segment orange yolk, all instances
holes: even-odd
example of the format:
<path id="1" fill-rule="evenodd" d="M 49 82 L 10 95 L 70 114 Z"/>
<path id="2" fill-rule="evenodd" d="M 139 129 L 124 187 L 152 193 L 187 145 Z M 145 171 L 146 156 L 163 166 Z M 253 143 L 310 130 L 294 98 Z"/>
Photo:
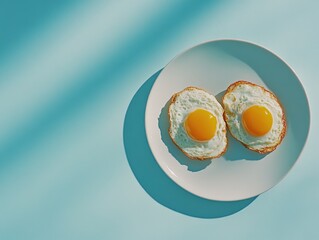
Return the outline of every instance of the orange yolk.
<path id="1" fill-rule="evenodd" d="M 262 136 L 269 132 L 271 128 L 273 123 L 273 119 L 271 114 L 268 109 L 262 106 L 259 106 L 255 105 L 245 110 L 242 116 L 242 122 L 244 127 L 249 134 L 256 137 Z"/>
<path id="2" fill-rule="evenodd" d="M 217 121 L 215 116 L 209 112 L 203 109 L 197 109 L 189 114 L 186 119 L 184 126 L 189 136 L 193 139 L 197 141 L 207 141 L 214 137 L 216 131 Z"/>

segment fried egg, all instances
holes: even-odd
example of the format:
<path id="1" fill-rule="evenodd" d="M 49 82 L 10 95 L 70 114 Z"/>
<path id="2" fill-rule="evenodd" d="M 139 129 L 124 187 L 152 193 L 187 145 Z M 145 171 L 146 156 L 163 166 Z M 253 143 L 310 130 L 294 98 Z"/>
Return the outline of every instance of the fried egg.
<path id="1" fill-rule="evenodd" d="M 225 152 L 227 147 L 226 128 L 226 124 L 223 118 L 223 109 L 214 96 L 201 89 L 193 87 L 187 87 L 184 90 L 173 95 L 168 109 L 169 121 L 170 125 L 168 130 L 170 136 L 173 141 L 189 158 L 202 160 L 220 157 Z"/>
<path id="2" fill-rule="evenodd" d="M 286 133 L 286 123 L 284 111 L 275 95 L 261 86 L 245 81 L 238 81 L 229 86 L 223 98 L 224 116 L 230 133 L 245 146 L 251 150 L 264 154 L 273 151 L 280 144 Z"/>

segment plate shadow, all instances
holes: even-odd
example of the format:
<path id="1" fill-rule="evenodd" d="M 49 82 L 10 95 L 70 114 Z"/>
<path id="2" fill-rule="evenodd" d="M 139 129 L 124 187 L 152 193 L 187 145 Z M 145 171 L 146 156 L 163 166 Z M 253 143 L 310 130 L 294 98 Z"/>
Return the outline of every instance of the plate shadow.
<path id="1" fill-rule="evenodd" d="M 148 97 L 153 84 L 161 71 L 161 70 L 154 74 L 141 86 L 132 99 L 129 105 L 125 116 L 123 132 L 123 139 L 126 156 L 133 173 L 141 186 L 155 201 L 168 208 L 175 211 L 189 216 L 201 218 L 219 218 L 231 215 L 243 209 L 253 202 L 258 197 L 253 197 L 248 199 L 237 201 L 217 201 L 205 199 L 194 195 L 179 186 L 168 177 L 158 165 L 150 149 L 146 138 L 145 125 L 145 110 Z M 201 168 L 191 168 L 195 171 Z M 187 162 L 184 158 L 181 164 L 185 163 L 184 160 Z M 168 140 L 166 135 L 164 139 Z M 178 152 L 173 154 L 179 154 Z"/>

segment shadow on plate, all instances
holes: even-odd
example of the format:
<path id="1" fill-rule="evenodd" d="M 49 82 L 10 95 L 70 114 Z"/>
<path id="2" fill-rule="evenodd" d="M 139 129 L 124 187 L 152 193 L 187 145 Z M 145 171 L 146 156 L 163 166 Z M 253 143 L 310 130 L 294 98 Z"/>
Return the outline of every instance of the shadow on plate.
<path id="1" fill-rule="evenodd" d="M 147 99 L 154 82 L 161 71 L 158 71 L 145 82 L 136 93 L 131 101 L 127 110 L 124 123 L 123 138 L 125 150 L 128 162 L 137 180 L 147 193 L 155 200 L 162 205 L 177 212 L 194 217 L 205 218 L 219 218 L 231 215 L 245 208 L 257 198 L 255 197 L 238 201 L 216 201 L 204 199 L 194 195 L 185 190 L 171 180 L 162 170 L 157 163 L 150 149 L 146 138 L 145 125 L 145 111 Z M 195 167 L 192 171 L 196 171 Z"/>
<path id="2" fill-rule="evenodd" d="M 244 160 L 257 161 L 263 159 L 268 154 L 260 154 L 256 152 L 250 150 L 246 148 L 228 132 L 227 131 L 228 146 L 227 150 L 223 157 L 227 160 L 233 161 L 240 160 Z"/>
<path id="3" fill-rule="evenodd" d="M 222 105 L 222 99 L 225 94 L 226 90 L 225 90 L 221 92 L 216 95 L 215 96 L 215 97 L 220 104 Z"/>

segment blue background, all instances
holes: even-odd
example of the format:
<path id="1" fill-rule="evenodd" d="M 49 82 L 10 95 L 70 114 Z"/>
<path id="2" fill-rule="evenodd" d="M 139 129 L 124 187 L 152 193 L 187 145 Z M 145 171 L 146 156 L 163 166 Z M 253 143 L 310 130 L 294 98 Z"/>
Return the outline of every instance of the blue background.
<path id="1" fill-rule="evenodd" d="M 318 239 L 319 202 L 318 145 L 319 112 L 316 105 L 319 101 L 317 76 L 319 49 L 319 34 L 317 30 L 319 2 L 313 0 L 303 1 L 213 1 L 177 0 L 149 1 L 145 0 L 131 1 L 80 1 L 0 0 L 0 239 L 8 240 L 49 239 L 194 239 L 207 238 L 230 239 Z M 155 163 L 145 141 L 143 126 L 143 116 L 148 93 L 159 72 L 175 55 L 188 48 L 204 41 L 223 38 L 236 38 L 254 42 L 270 49 L 287 61 L 301 79 L 309 99 L 311 111 L 311 127 L 308 141 L 299 160 L 291 172 L 276 187 L 254 199 L 232 203 L 214 202 L 195 197 L 171 182 Z"/>

